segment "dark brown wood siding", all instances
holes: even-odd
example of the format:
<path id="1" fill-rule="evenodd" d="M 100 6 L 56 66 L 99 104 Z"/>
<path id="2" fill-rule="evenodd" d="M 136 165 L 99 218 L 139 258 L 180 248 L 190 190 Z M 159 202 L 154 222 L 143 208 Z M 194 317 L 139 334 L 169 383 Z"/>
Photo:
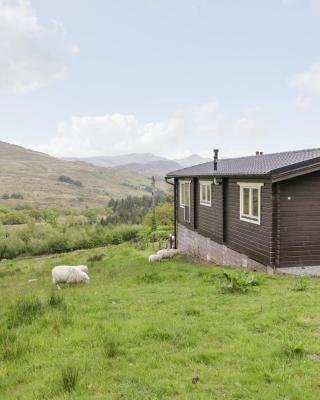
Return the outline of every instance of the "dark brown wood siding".
<path id="1" fill-rule="evenodd" d="M 280 267 L 305 266 L 320 265 L 320 171 L 309 174 L 278 183 L 279 187 L 279 196 L 278 211 L 279 215 L 278 234 L 278 263 Z"/>
<path id="2" fill-rule="evenodd" d="M 198 179 L 195 186 L 196 187 L 195 194 L 196 214 L 196 219 L 197 223 L 196 226 L 197 230 L 200 234 L 213 240 L 219 243 L 223 243 L 223 188 L 222 184 L 218 185 L 211 184 L 211 206 L 201 205 L 200 202 L 200 184 Z"/>
<path id="3" fill-rule="evenodd" d="M 224 179 L 225 191 L 225 243 L 228 247 L 248 256 L 254 260 L 266 265 L 272 265 L 272 253 L 273 249 L 272 236 L 273 216 L 272 211 L 273 197 L 271 180 L 261 180 L 231 179 Z M 240 220 L 240 188 L 237 182 L 254 182 L 265 183 L 261 190 L 261 224 L 259 225 Z"/>
<path id="4" fill-rule="evenodd" d="M 194 230 L 195 218 L 195 212 L 194 214 L 195 207 L 195 203 L 194 199 L 195 193 L 194 187 L 195 189 L 195 179 L 193 178 L 187 178 L 185 179 L 181 179 L 177 180 L 177 200 L 176 205 L 177 221 L 190 229 Z M 184 180 L 189 181 L 191 181 L 190 188 L 190 223 L 185 221 L 184 218 L 184 208 L 180 207 L 180 189 L 179 182 Z"/>

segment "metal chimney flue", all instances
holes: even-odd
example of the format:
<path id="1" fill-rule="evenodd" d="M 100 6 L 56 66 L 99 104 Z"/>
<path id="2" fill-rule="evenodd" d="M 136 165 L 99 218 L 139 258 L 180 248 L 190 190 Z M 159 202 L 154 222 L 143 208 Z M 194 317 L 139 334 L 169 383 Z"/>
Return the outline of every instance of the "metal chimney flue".
<path id="1" fill-rule="evenodd" d="M 214 158 L 213 167 L 214 171 L 217 171 L 217 167 L 218 157 L 219 149 L 215 149 L 213 150 L 214 154 Z"/>

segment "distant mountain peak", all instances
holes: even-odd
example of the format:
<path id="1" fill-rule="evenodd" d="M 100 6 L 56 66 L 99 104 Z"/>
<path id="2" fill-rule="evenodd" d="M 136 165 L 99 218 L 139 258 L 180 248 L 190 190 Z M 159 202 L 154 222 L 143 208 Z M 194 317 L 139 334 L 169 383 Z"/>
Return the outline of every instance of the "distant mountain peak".
<path id="1" fill-rule="evenodd" d="M 187 167 L 203 163 L 211 161 L 211 160 L 212 159 L 203 157 L 197 154 L 192 154 L 189 156 L 184 158 L 176 159 L 174 160 L 182 166 L 185 167 Z"/>

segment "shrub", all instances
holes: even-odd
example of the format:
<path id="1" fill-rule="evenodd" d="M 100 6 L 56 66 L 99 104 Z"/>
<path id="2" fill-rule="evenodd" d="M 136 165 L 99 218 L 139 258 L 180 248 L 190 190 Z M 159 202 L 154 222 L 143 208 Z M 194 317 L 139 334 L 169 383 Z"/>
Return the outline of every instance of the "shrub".
<path id="1" fill-rule="evenodd" d="M 174 214 L 173 209 L 173 205 L 171 204 L 166 203 L 158 206 L 155 208 L 156 224 L 162 226 L 173 227 L 173 222 L 174 224 L 173 217 Z M 146 215 L 143 221 L 144 225 L 150 228 L 152 228 L 153 224 L 154 224 L 153 219 L 153 213 L 151 209 Z"/>
<path id="2" fill-rule="evenodd" d="M 233 292 L 243 293 L 247 292 L 250 287 L 258 285 L 258 282 L 253 274 L 249 274 L 245 272 L 236 272 L 231 270 L 229 271 L 225 270 L 220 278 L 220 286 L 222 290 L 226 292 L 230 292 L 235 293 Z"/>
<path id="3" fill-rule="evenodd" d="M 70 393 L 74 390 L 77 384 L 79 375 L 78 370 L 73 366 L 67 366 L 62 369 L 61 373 L 62 383 L 63 390 Z"/>
<path id="4" fill-rule="evenodd" d="M 19 204 L 18 204 L 13 208 L 16 210 L 21 211 L 28 210 L 32 210 L 32 207 L 30 205 L 21 203 Z"/>
<path id="5" fill-rule="evenodd" d="M 2 196 L 3 201 L 4 200 L 8 200 L 10 197 L 8 193 L 4 193 Z"/>
<path id="6" fill-rule="evenodd" d="M 24 197 L 21 193 L 17 192 L 18 193 L 12 193 L 10 197 L 12 198 L 10 199 L 24 199 Z"/>
<path id="7" fill-rule="evenodd" d="M 8 327 L 10 328 L 18 326 L 22 324 L 28 324 L 32 323 L 35 318 L 43 313 L 43 306 L 41 300 L 37 297 L 33 296 L 29 296 L 18 300 L 15 305 L 12 309 L 11 314 L 8 321 Z"/>
<path id="8" fill-rule="evenodd" d="M 82 186 L 82 182 L 78 180 L 74 180 L 74 179 L 68 176 L 62 175 L 58 177 L 58 182 L 61 182 L 71 184 L 77 186 Z"/>
<path id="9" fill-rule="evenodd" d="M 87 218 L 88 222 L 92 224 L 96 222 L 97 222 L 98 214 L 98 210 L 94 209 L 87 209 L 82 212 L 82 215 Z"/>
<path id="10" fill-rule="evenodd" d="M 112 244 L 119 244 L 127 241 L 136 239 L 142 227 L 137 225 L 103 226 L 99 224 L 91 225 L 76 226 L 45 224 L 37 224 L 32 220 L 29 219 L 27 226 L 14 228 L 1 226 L 0 233 L 0 258 L 6 258 L 11 259 L 21 255 L 31 255 L 35 256 L 39 255 L 65 252 L 80 249 L 85 249 Z M 1 216 L 6 215 L 0 213 Z"/>
<path id="11" fill-rule="evenodd" d="M 0 220 L 1 221 L 3 225 L 13 225 L 24 224 L 27 222 L 27 218 L 26 214 L 20 211 L 14 210 L 13 210 L 1 215 Z"/>
<path id="12" fill-rule="evenodd" d="M 24 242 L 16 236 L 10 235 L 9 236 L 1 238 L 0 239 L 0 259 L 4 258 L 11 259 L 16 257 L 26 252 L 26 246 Z"/>

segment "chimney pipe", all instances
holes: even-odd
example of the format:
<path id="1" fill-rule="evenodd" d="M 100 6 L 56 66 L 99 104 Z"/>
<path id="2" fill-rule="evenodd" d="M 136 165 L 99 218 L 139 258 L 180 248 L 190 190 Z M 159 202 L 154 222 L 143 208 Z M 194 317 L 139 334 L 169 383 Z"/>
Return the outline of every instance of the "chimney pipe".
<path id="1" fill-rule="evenodd" d="M 217 165 L 218 157 L 219 149 L 214 149 L 214 161 L 213 165 L 214 167 L 214 171 L 217 171 Z"/>
<path id="2" fill-rule="evenodd" d="M 255 155 L 256 154 L 257 157 L 260 153 L 259 151 L 256 151 Z"/>
<path id="3" fill-rule="evenodd" d="M 264 152 L 260 151 L 260 155 L 263 155 L 263 153 Z"/>

